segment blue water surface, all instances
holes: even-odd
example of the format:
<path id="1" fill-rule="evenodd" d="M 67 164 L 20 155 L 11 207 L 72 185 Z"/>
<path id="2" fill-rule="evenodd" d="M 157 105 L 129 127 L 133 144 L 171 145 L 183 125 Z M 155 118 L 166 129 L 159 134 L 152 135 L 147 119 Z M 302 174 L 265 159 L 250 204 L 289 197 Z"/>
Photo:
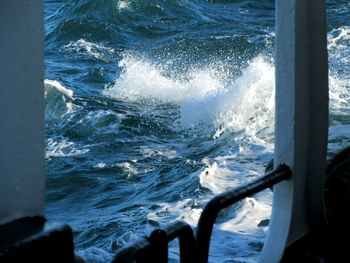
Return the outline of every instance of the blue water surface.
<path id="1" fill-rule="evenodd" d="M 194 226 L 202 208 L 210 198 L 228 188 L 245 182 L 264 173 L 265 166 L 273 156 L 274 122 L 274 1 L 270 0 L 192 0 L 45 0 L 45 28 L 46 170 L 46 214 L 49 219 L 65 222 L 73 228 L 76 252 L 88 262 L 109 262 L 116 251 L 127 243 L 147 234 L 153 229 L 177 219 L 182 219 Z M 327 4 L 331 110 L 329 155 L 349 143 L 350 117 L 350 55 L 350 3 L 346 0 L 328 0 Z M 269 217 L 272 191 L 267 190 L 253 198 L 247 199 L 221 215 L 212 242 L 211 258 L 213 262 L 256 262 L 268 227 L 259 227 L 259 222 Z M 176 243 L 170 253 L 170 260 L 176 262 Z M 229 225 L 222 223 L 231 218 Z"/>

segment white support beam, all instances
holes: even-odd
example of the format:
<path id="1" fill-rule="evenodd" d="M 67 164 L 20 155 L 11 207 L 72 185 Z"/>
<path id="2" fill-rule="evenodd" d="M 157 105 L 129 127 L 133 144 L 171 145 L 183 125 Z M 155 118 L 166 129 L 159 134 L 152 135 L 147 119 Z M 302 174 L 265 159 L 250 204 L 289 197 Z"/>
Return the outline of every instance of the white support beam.
<path id="1" fill-rule="evenodd" d="M 0 7 L 0 141 L 0 225 L 22 217 L 44 215 L 44 186 L 45 182 L 44 171 L 44 89 L 43 85 L 44 67 L 44 5 L 42 0 L 0 0 Z"/>
<path id="2" fill-rule="evenodd" d="M 269 232 L 260 260 L 262 262 L 279 262 L 286 247 L 320 225 L 324 223 L 323 189 L 325 171 L 328 130 L 328 77 L 327 52 L 325 0 L 276 0 L 276 113 L 275 142 L 275 165 L 286 163 L 291 169 L 294 176 L 290 180 L 274 186 L 273 209 Z"/>

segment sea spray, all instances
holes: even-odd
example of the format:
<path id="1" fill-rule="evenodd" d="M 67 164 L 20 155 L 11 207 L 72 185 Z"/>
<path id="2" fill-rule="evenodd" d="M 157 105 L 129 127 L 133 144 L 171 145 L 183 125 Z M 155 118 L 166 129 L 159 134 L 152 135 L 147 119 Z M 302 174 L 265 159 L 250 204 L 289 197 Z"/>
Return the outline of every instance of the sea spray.
<path id="1" fill-rule="evenodd" d="M 180 106 L 180 117 L 174 123 L 178 129 L 197 129 L 203 126 L 213 129 L 228 129 L 232 131 L 244 130 L 254 136 L 263 130 L 273 126 L 274 106 L 274 70 L 272 65 L 261 57 L 256 58 L 249 62 L 247 67 L 237 74 L 235 78 L 230 75 L 229 66 L 218 65 L 204 65 L 200 68 L 191 69 L 184 75 L 178 76 L 161 65 L 155 65 L 144 59 L 138 59 L 127 55 L 119 64 L 123 70 L 120 76 L 113 85 L 104 90 L 104 95 L 117 99 L 136 100 L 148 100 L 159 104 L 170 102 Z"/>

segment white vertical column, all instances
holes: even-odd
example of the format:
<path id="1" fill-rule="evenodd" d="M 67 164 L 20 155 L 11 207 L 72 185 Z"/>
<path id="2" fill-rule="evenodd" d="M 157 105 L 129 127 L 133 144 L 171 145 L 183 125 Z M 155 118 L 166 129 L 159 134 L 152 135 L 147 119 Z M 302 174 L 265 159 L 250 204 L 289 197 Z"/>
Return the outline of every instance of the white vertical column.
<path id="1" fill-rule="evenodd" d="M 29 216 L 44 215 L 44 185 L 45 181 L 44 172 L 44 89 L 43 85 L 44 69 L 44 9 L 43 0 L 0 0 L 0 7 L 0 225 L 22 217 Z"/>
<path id="2" fill-rule="evenodd" d="M 328 76 L 326 30 L 325 0 L 276 0 L 276 114 L 275 143 L 275 165 L 286 163 L 291 169 L 294 175 L 290 180 L 276 185 L 274 189 L 273 209 L 269 233 L 260 260 L 262 262 L 279 262 L 286 247 L 320 225 L 324 223 L 323 190 L 328 132 Z"/>

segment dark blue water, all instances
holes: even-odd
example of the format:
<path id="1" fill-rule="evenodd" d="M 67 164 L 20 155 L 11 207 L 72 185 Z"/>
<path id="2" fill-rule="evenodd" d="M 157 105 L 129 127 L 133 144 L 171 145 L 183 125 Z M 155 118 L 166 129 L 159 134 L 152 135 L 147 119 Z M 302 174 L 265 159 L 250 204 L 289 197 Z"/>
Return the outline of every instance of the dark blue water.
<path id="1" fill-rule="evenodd" d="M 184 0 L 64 0 L 57 1 L 45 0 L 46 104 L 46 176 L 47 180 L 46 213 L 48 218 L 68 223 L 74 230 L 76 251 L 89 262 L 108 262 L 116 251 L 128 242 L 149 233 L 153 229 L 178 218 L 195 226 L 204 205 L 213 195 L 263 174 L 265 165 L 273 157 L 274 93 L 274 1 Z M 328 39 L 330 70 L 331 119 L 329 133 L 329 149 L 330 155 L 350 142 L 350 4 L 347 0 L 336 1 L 328 1 Z M 221 215 L 213 235 L 211 253 L 212 262 L 255 262 L 258 258 L 268 227 L 257 227 L 260 221 L 270 217 L 272 191 L 267 190 L 252 198 L 248 198 Z M 177 253 L 175 243 L 169 255 L 173 261 Z"/>

